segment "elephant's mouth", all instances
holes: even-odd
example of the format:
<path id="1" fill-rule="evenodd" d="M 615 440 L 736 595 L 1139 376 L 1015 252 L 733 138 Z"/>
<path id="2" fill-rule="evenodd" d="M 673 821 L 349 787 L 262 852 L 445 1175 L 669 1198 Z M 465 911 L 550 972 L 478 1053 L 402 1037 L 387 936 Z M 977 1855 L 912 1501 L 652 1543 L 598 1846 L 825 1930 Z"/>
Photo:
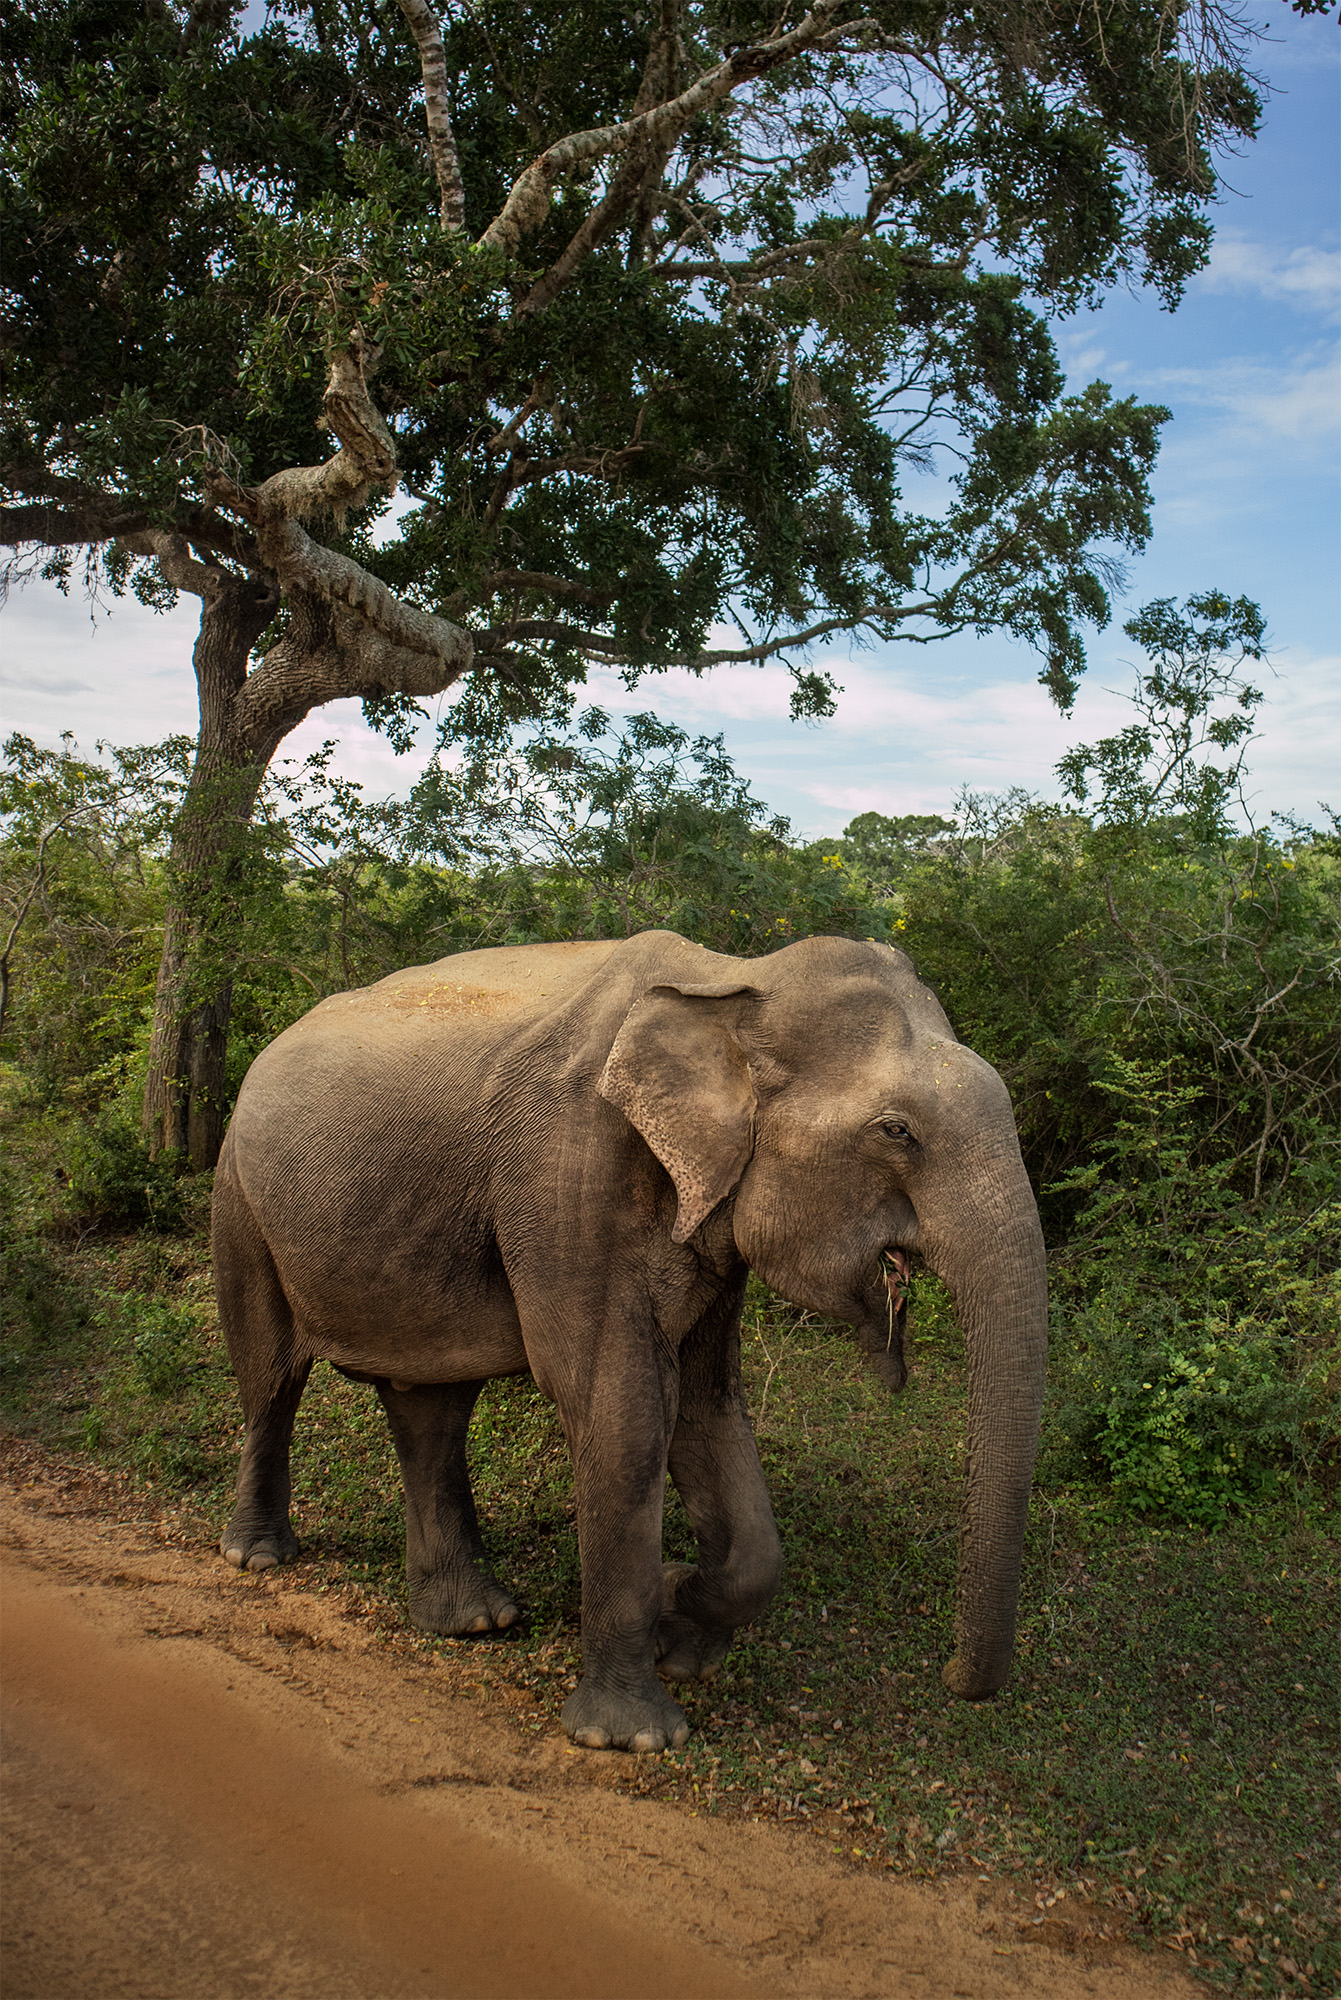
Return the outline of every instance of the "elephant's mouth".
<path id="1" fill-rule="evenodd" d="M 907 1253 L 900 1248 L 888 1247 L 881 1252 L 874 1275 L 874 1289 L 882 1304 L 866 1308 L 857 1325 L 858 1343 L 867 1356 L 873 1372 L 892 1390 L 901 1390 L 906 1383 L 907 1371 L 903 1350 L 907 1298 L 910 1279 L 910 1261 Z"/>

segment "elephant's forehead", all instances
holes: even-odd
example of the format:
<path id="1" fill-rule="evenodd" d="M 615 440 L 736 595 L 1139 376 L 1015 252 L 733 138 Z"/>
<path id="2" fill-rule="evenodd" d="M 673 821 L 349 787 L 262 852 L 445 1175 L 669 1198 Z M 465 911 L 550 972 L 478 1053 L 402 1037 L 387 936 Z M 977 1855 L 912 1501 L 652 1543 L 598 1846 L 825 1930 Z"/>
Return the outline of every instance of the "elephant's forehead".
<path id="1" fill-rule="evenodd" d="M 935 996 L 891 953 L 889 965 L 864 966 L 858 975 L 780 984 L 767 991 L 764 1014 L 767 1030 L 781 1042 L 790 1037 L 796 1044 L 850 1056 L 859 1050 L 905 1050 L 919 1040 L 939 1040 L 954 1044 L 954 1035 Z"/>
<path id="2" fill-rule="evenodd" d="M 916 1034 L 905 1025 L 897 1032 L 888 1029 L 849 1037 L 821 1032 L 774 1079 L 782 1088 L 789 1107 L 805 1122 L 844 1125 L 886 1112 L 928 1113 L 938 1121 L 961 1105 L 976 1117 L 986 1108 L 983 1093 L 1009 1101 L 995 1071 L 971 1050 L 948 1037 Z"/>

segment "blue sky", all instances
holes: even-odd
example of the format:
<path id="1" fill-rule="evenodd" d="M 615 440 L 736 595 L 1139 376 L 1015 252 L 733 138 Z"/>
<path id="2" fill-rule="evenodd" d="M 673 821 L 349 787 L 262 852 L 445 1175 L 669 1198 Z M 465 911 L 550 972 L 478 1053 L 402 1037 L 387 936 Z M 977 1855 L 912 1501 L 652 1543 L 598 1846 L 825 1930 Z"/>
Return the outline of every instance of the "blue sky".
<path id="1" fill-rule="evenodd" d="M 1123 725 L 1135 651 L 1119 630 L 1122 618 L 1147 599 L 1218 587 L 1258 599 L 1268 618 L 1274 664 L 1258 742 L 1249 755 L 1254 811 L 1316 814 L 1320 799 L 1341 807 L 1341 281 L 1341 36 L 1334 21 L 1296 19 L 1282 0 L 1253 10 L 1269 31 L 1257 62 L 1272 87 L 1262 138 L 1242 157 L 1229 161 L 1214 256 L 1172 316 L 1149 295 L 1120 293 L 1057 328 L 1073 387 L 1096 378 L 1172 409 L 1155 478 L 1154 538 L 1131 572 L 1113 627 L 1092 641 L 1087 679 L 1071 719 L 1059 718 L 1038 686 L 1033 655 L 1006 640 L 959 638 L 934 647 L 831 647 L 815 657 L 845 688 L 835 719 L 815 726 L 787 720 L 788 675 L 783 667 L 723 669 L 701 682 L 679 673 L 657 678 L 630 696 L 613 674 L 593 673 L 590 696 L 615 711 L 651 707 L 695 732 L 718 732 L 756 791 L 807 835 L 835 832 L 857 811 L 948 811 L 961 784 L 997 791 L 1014 784 L 1055 796 L 1052 767 L 1065 748 Z M 143 741 L 196 727 L 189 655 L 197 618 L 194 601 L 163 617 L 122 601 L 91 622 L 88 605 L 31 584 L 0 613 L 0 733 L 16 727 L 48 744 L 70 729 L 82 744 Z M 344 768 L 375 792 L 403 788 L 411 772 L 363 723 L 358 703 L 337 703 L 313 715 L 287 742 L 289 756 L 338 736 Z"/>

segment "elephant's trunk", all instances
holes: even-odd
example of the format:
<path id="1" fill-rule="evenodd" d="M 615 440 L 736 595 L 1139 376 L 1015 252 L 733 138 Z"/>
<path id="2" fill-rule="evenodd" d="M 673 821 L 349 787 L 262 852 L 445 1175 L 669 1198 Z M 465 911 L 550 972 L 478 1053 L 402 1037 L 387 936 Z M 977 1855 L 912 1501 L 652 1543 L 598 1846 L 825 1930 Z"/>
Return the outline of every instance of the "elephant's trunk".
<path id="1" fill-rule="evenodd" d="M 965 1699 L 981 1699 L 999 1690 L 1008 1678 L 1013 1651 L 1020 1571 L 1044 1386 L 1047 1340 L 1047 1290 L 1045 1253 L 1033 1198 L 1021 1165 L 973 1191 L 964 1188 L 948 1229 L 923 1228 L 924 1255 L 954 1294 L 969 1358 L 966 1495 L 962 1520 L 954 1654 L 942 1673 L 945 1685 Z"/>

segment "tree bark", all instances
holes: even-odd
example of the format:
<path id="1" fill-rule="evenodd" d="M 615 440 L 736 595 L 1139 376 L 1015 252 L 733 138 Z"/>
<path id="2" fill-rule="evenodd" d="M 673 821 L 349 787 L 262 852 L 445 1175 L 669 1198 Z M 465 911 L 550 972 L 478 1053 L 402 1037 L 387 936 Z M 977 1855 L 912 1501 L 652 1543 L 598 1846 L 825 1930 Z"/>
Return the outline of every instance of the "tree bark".
<path id="1" fill-rule="evenodd" d="M 236 727 L 236 698 L 245 683 L 251 650 L 278 607 L 278 592 L 266 579 L 218 570 L 203 595 L 201 625 L 193 660 L 199 689 L 201 727 L 192 771 L 171 843 L 163 951 L 158 976 L 143 1109 L 143 1134 L 151 1153 L 180 1153 L 195 1169 L 214 1166 L 222 1143 L 227 1111 L 226 1063 L 246 840 L 255 804 L 274 744 L 258 745 Z"/>

